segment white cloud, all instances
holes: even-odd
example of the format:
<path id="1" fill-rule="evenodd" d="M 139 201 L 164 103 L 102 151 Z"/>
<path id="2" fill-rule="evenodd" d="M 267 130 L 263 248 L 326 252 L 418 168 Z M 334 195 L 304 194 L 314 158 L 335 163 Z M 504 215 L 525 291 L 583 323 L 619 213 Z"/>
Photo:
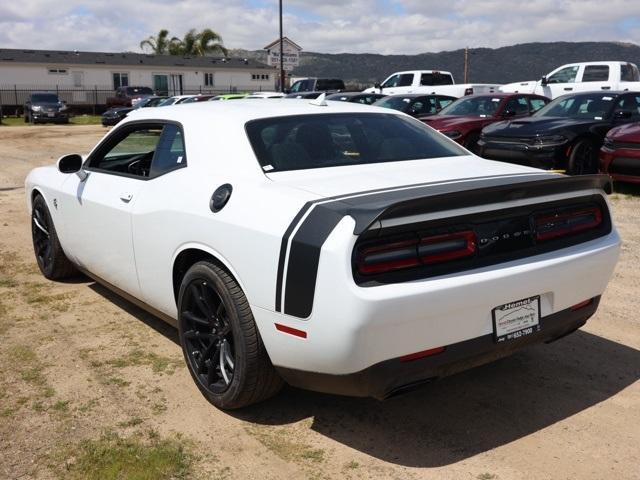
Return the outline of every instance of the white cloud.
<path id="1" fill-rule="evenodd" d="M 328 52 L 415 53 L 481 46 L 494 47 L 533 41 L 568 41 L 603 40 L 640 42 L 640 2 L 610 0 L 606 3 L 594 0 L 513 0 L 509 1 L 435 0 L 356 0 L 346 3 L 342 0 L 285 0 L 285 33 L 306 50 Z M 228 47 L 258 49 L 278 37 L 277 2 L 202 0 L 112 0 L 108 2 L 80 0 L 24 0 L 0 3 L 0 48 L 40 48 L 118 51 L 123 50 L 137 50 L 140 41 L 166 27 L 173 35 L 182 36 L 188 29 L 211 27 L 222 35 Z"/>

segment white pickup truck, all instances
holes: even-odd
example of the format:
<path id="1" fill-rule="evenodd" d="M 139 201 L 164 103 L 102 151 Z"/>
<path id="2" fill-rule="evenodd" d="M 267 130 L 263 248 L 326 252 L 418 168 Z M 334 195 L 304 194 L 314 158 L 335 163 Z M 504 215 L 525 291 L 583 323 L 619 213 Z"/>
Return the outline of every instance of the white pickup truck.
<path id="1" fill-rule="evenodd" d="M 599 62 L 583 62 L 564 65 L 554 70 L 537 81 L 531 81 L 519 82 L 503 85 L 500 90 L 504 92 L 527 93 L 532 93 L 545 96 L 553 99 L 565 94 L 592 91 L 640 91 L 640 75 L 637 66 L 633 63 L 617 61 L 601 61 Z"/>
<path id="2" fill-rule="evenodd" d="M 383 82 L 365 90 L 364 93 L 375 93 L 379 92 L 388 95 L 413 93 L 446 95 L 458 98 L 467 95 L 493 93 L 499 91 L 500 84 L 455 84 L 452 74 L 450 72 L 430 70 L 417 70 L 415 71 L 409 71 L 397 72 L 391 75 Z"/>

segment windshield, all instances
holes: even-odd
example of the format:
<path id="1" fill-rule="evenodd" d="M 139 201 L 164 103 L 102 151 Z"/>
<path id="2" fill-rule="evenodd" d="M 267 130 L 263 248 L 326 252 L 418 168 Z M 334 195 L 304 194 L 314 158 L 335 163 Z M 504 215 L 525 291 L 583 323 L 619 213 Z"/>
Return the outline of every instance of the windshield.
<path id="1" fill-rule="evenodd" d="M 312 81 L 307 79 L 303 80 L 299 80 L 295 82 L 292 86 L 290 90 L 291 93 L 294 93 L 308 91 L 312 90 Z"/>
<path id="2" fill-rule="evenodd" d="M 153 95 L 154 93 L 152 89 L 148 87 L 127 87 L 126 92 L 127 96 L 146 95 Z"/>
<path id="3" fill-rule="evenodd" d="M 395 114 L 367 113 L 328 114 L 300 115 L 269 118 L 251 121 L 246 124 L 246 130 L 251 144 L 260 164 L 265 172 L 270 172 L 339 166 L 343 166 L 467 155 L 468 153 L 455 143 L 437 134 L 433 129 L 418 121 Z"/>
<path id="4" fill-rule="evenodd" d="M 33 94 L 31 97 L 31 101 L 34 103 L 38 102 L 39 103 L 59 103 L 59 100 L 56 94 L 48 94 L 44 93 L 42 94 Z"/>
<path id="5" fill-rule="evenodd" d="M 408 112 L 412 103 L 414 99 L 410 97 L 396 96 L 392 96 L 390 97 L 386 97 L 379 100 L 374 103 L 375 106 L 397 110 L 403 112 Z"/>
<path id="6" fill-rule="evenodd" d="M 173 105 L 178 99 L 174 97 L 170 97 L 161 101 L 157 106 L 159 107 Z"/>
<path id="7" fill-rule="evenodd" d="M 600 93 L 589 94 L 565 97 L 561 97 L 554 100 L 534 114 L 535 117 L 553 117 L 572 118 L 603 119 L 609 117 L 613 108 L 615 96 L 611 95 L 604 95 Z"/>
<path id="8" fill-rule="evenodd" d="M 496 112 L 502 100 L 501 98 L 489 96 L 480 96 L 476 97 L 468 97 L 460 99 L 452 103 L 448 106 L 440 111 L 439 115 L 467 116 L 488 117 L 493 116 Z"/>

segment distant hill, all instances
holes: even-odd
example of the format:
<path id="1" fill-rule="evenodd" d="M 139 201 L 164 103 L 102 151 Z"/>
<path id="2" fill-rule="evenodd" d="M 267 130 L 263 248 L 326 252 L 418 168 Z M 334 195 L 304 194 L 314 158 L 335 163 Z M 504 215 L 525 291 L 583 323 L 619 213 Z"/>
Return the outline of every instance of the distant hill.
<path id="1" fill-rule="evenodd" d="M 634 44 L 610 42 L 552 42 L 548 43 L 530 43 L 492 49 L 488 48 L 470 48 L 470 81 L 476 83 L 506 83 L 524 80 L 538 79 L 544 74 L 563 64 L 582 61 L 615 60 L 628 61 L 640 65 L 640 46 Z M 457 82 L 463 83 L 464 49 L 413 55 L 344 54 L 331 54 L 302 51 L 299 67 L 294 70 L 293 76 L 317 76 L 342 78 L 349 83 L 370 84 L 382 80 L 395 71 L 415 69 L 438 69 L 452 72 Z M 244 56 L 266 61 L 266 54 L 262 51 L 233 50 L 232 55 Z"/>

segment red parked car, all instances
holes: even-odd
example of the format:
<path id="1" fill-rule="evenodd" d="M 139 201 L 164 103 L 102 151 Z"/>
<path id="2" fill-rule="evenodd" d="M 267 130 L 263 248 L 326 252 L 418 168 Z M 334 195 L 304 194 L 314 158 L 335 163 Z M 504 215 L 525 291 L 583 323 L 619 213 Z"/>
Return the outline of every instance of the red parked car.
<path id="1" fill-rule="evenodd" d="M 532 94 L 506 93 L 495 93 L 495 94 L 467 96 L 459 99 L 443 109 L 437 114 L 420 120 L 472 151 L 476 151 L 477 143 L 482 129 L 487 125 L 512 118 L 517 118 L 530 115 L 544 106 L 551 101 L 549 98 Z"/>
<path id="2" fill-rule="evenodd" d="M 640 183 L 640 123 L 631 123 L 611 129 L 607 134 L 600 152 L 600 169 L 603 173 L 607 173 L 615 180 L 633 183 Z"/>

